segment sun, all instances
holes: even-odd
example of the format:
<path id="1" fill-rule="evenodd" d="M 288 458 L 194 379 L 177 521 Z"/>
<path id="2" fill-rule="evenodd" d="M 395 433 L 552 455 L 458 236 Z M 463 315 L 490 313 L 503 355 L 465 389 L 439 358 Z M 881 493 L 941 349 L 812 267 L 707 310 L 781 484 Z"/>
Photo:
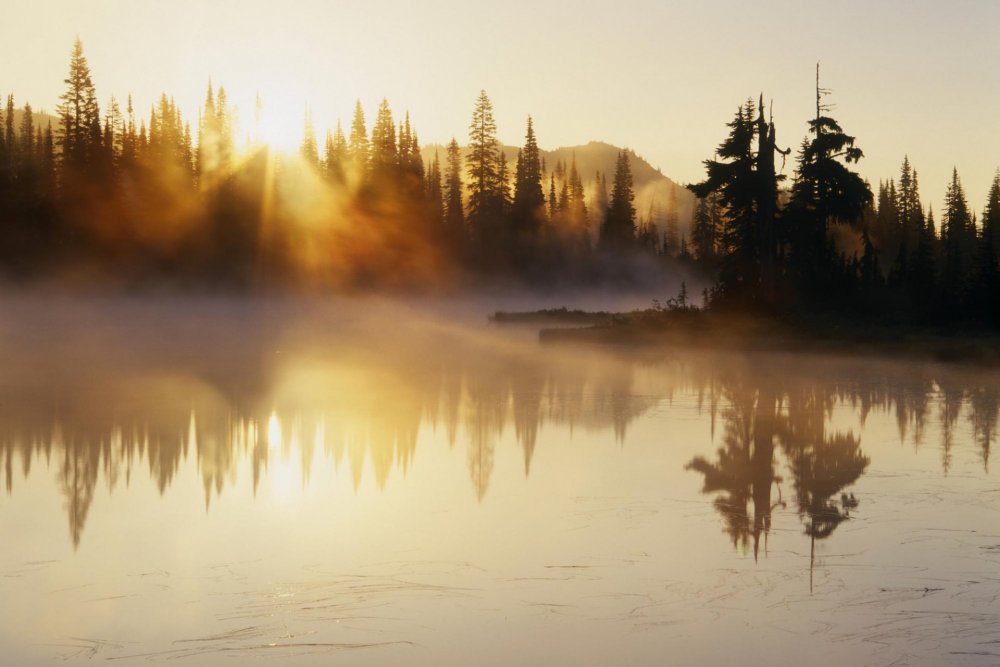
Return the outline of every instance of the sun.
<path id="1" fill-rule="evenodd" d="M 256 112 L 254 116 L 254 131 L 252 135 L 256 143 L 264 144 L 277 151 L 291 153 L 298 150 L 302 142 L 305 124 L 306 112 L 303 108 L 293 104 L 283 104 L 277 101 L 258 101 Z"/>

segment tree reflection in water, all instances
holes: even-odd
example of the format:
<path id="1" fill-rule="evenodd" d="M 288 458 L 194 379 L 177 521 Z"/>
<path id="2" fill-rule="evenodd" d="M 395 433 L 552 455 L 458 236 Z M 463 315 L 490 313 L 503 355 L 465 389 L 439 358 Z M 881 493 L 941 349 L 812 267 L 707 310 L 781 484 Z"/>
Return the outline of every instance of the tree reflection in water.
<path id="1" fill-rule="evenodd" d="M 790 477 L 799 516 L 811 541 L 827 539 L 859 503 L 848 491 L 870 464 L 854 433 L 828 433 L 827 422 L 834 405 L 848 405 L 863 421 L 873 410 L 896 415 L 901 439 L 920 447 L 929 415 L 941 417 L 943 471 L 949 468 L 954 430 L 968 420 L 984 469 L 997 431 L 998 397 L 994 375 L 978 376 L 946 367 L 911 368 L 903 365 L 787 358 L 674 351 L 643 355 L 539 347 L 536 342 L 434 328 L 411 333 L 404 345 L 398 336 L 350 341 L 318 350 L 306 347 L 300 358 L 267 354 L 279 344 L 251 338 L 241 345 L 206 344 L 203 353 L 182 338 L 177 350 L 166 344 L 151 351 L 128 340 L 65 352 L 40 372 L 37 358 L 11 367 L 0 379 L 0 452 L 7 491 L 14 489 L 17 468 L 26 478 L 35 460 L 54 461 L 74 544 L 80 541 L 99 479 L 112 491 L 145 468 L 162 494 L 171 484 L 185 459 L 194 457 L 203 485 L 206 507 L 234 481 L 241 461 L 249 462 L 255 492 L 273 454 L 299 453 L 303 481 L 308 480 L 316 451 L 346 464 L 357 489 L 368 463 L 378 489 L 386 487 L 393 469 L 405 476 L 416 455 L 421 427 L 441 428 L 448 444 L 465 448 L 473 496 L 480 501 L 488 494 L 497 445 L 510 424 L 526 476 L 542 444 L 538 431 L 546 423 L 610 434 L 608 440 L 624 446 L 631 424 L 651 408 L 681 394 L 696 397 L 699 411 L 709 410 L 713 438 L 717 416 L 722 419 L 721 443 L 713 459 L 698 455 L 687 466 L 701 474 L 734 546 L 766 556 L 773 511 L 791 501 L 785 482 Z M 637 389 L 638 372 L 656 380 Z"/>

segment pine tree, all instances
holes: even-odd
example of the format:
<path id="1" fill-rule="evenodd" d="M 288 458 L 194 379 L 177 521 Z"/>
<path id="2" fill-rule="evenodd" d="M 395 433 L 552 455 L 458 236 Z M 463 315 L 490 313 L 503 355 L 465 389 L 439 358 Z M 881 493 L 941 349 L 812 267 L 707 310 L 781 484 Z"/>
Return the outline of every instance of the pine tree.
<path id="1" fill-rule="evenodd" d="M 715 192 L 720 206 L 726 211 L 725 221 L 719 241 L 721 260 L 719 280 L 712 299 L 734 302 L 745 298 L 751 301 L 759 298 L 761 282 L 760 223 L 758 211 L 759 187 L 753 141 L 757 137 L 758 125 L 754 120 L 755 106 L 751 99 L 737 109 L 734 120 L 727 124 L 730 133 L 717 150 L 717 159 L 704 161 L 707 173 L 706 181 L 688 186 L 696 195 L 703 198 Z"/>
<path id="2" fill-rule="evenodd" d="M 20 137 L 20 150 L 23 155 L 32 156 L 35 148 L 34 143 L 35 138 L 33 112 L 30 103 L 25 103 L 23 108 L 21 125 L 19 129 Z"/>
<path id="3" fill-rule="evenodd" d="M 121 161 L 126 131 L 125 119 L 122 114 L 116 98 L 112 96 L 109 102 L 105 116 L 104 149 L 111 164 L 116 167 Z"/>
<path id="4" fill-rule="evenodd" d="M 618 153 L 610 203 L 605 216 L 600 232 L 600 246 L 605 249 L 620 251 L 632 247 L 635 241 L 636 227 L 634 202 L 633 180 L 628 153 L 624 150 Z"/>
<path id="5" fill-rule="evenodd" d="M 576 166 L 575 151 L 571 159 L 568 177 L 568 222 L 578 239 L 578 243 L 584 246 L 589 245 L 589 219 L 583 184 Z"/>
<path id="6" fill-rule="evenodd" d="M 15 166 L 20 151 L 19 150 L 15 128 L 15 108 L 13 95 L 9 94 L 7 98 L 6 109 L 4 123 L 5 145 L 9 147 L 8 159 L 11 169 Z"/>
<path id="7" fill-rule="evenodd" d="M 349 153 L 348 144 L 339 119 L 333 136 L 328 133 L 324 164 L 327 177 L 330 182 L 342 185 L 345 181 L 345 171 Z"/>
<path id="8" fill-rule="evenodd" d="M 609 200 L 606 181 L 601 172 L 596 170 L 593 189 L 592 210 L 595 216 L 598 220 L 602 220 L 609 204 Z"/>
<path id="9" fill-rule="evenodd" d="M 832 282 L 838 260 L 829 234 L 831 226 L 838 223 L 854 224 L 859 221 L 865 208 L 871 204 L 873 197 L 868 185 L 859 175 L 848 168 L 851 163 L 857 163 L 863 156 L 862 150 L 855 145 L 855 138 L 845 134 L 839 124 L 832 118 L 822 114 L 827 109 L 819 102 L 824 90 L 819 88 L 818 69 L 817 65 L 817 88 L 816 117 L 808 122 L 813 139 L 805 141 L 800 152 L 790 206 L 791 248 L 793 265 L 804 287 L 812 297 L 827 299 L 831 296 Z"/>
<path id="10" fill-rule="evenodd" d="M 387 100 L 383 99 L 380 104 L 372 130 L 370 156 L 370 169 L 373 179 L 388 179 L 398 172 L 398 155 L 395 126 Z"/>
<path id="11" fill-rule="evenodd" d="M 502 146 L 501 147 L 498 142 L 496 155 L 497 165 L 497 181 L 495 187 L 497 195 L 497 210 L 499 215 L 504 216 L 509 214 L 512 203 L 509 180 L 509 171 L 507 166 L 508 162 Z"/>
<path id="12" fill-rule="evenodd" d="M 352 172 L 357 180 L 362 181 L 367 177 L 369 166 L 370 150 L 363 109 L 359 99 L 356 103 L 349 136 L 348 153 L 350 159 Z"/>
<path id="13" fill-rule="evenodd" d="M 983 212 L 981 230 L 977 245 L 975 264 L 974 301 L 978 316 L 990 323 L 1000 324 L 1000 172 L 997 172 L 991 184 L 986 206 Z"/>
<path id="14" fill-rule="evenodd" d="M 499 181 L 498 176 L 496 125 L 491 102 L 484 89 L 476 100 L 469 130 L 469 154 L 467 160 L 467 166 L 469 197 L 469 223 L 476 232 L 485 232 L 485 226 L 494 224 L 500 207 L 500 198 L 497 186 Z"/>
<path id="15" fill-rule="evenodd" d="M 528 115 L 524 147 L 518 154 L 515 176 L 515 188 L 512 209 L 512 221 L 517 231 L 530 237 L 538 234 L 545 206 L 545 198 L 542 188 L 542 170 L 540 153 L 534 131 L 532 117 Z"/>
<path id="16" fill-rule="evenodd" d="M 426 196 L 430 206 L 430 216 L 431 220 L 436 226 L 440 226 L 444 225 L 445 219 L 445 214 L 444 197 L 442 185 L 442 175 L 438 151 L 435 151 L 434 157 L 427 171 L 426 182 Z"/>
<path id="17" fill-rule="evenodd" d="M 457 234 L 463 232 L 465 225 L 465 219 L 463 203 L 463 190 L 461 156 L 461 152 L 457 139 L 453 138 L 447 146 L 446 158 L 447 162 L 445 174 L 444 195 L 445 223 L 448 228 Z"/>
<path id="18" fill-rule="evenodd" d="M 548 211 L 550 223 L 555 223 L 559 211 L 556 193 L 555 182 L 555 174 L 550 172 L 550 178 L 548 202 Z"/>
<path id="19" fill-rule="evenodd" d="M 61 102 L 58 108 L 61 124 L 59 144 L 64 166 L 68 168 L 82 173 L 95 158 L 100 146 L 101 138 L 100 115 L 95 89 L 88 64 L 84 55 L 81 41 L 77 38 L 74 43 L 70 63 L 69 73 L 64 82 L 67 86 L 66 90 L 60 97 Z"/>
<path id="20" fill-rule="evenodd" d="M 311 112 L 307 110 L 304 117 L 303 136 L 302 142 L 300 148 L 300 154 L 303 160 L 311 167 L 315 169 L 319 169 L 319 155 L 317 141 Z"/>
<path id="21" fill-rule="evenodd" d="M 692 232 L 692 240 L 695 258 L 702 263 L 714 260 L 716 236 L 716 230 L 714 226 L 710 209 L 709 195 L 698 199 L 695 209 Z"/>
<path id="22" fill-rule="evenodd" d="M 957 173 L 957 169 L 953 169 L 952 179 L 945 193 L 945 205 L 941 237 L 944 259 L 944 266 L 942 275 L 943 303 L 946 316 L 957 316 L 961 311 L 967 296 L 968 282 L 971 265 L 971 247 L 968 241 L 969 231 L 972 225 L 970 211 Z"/>

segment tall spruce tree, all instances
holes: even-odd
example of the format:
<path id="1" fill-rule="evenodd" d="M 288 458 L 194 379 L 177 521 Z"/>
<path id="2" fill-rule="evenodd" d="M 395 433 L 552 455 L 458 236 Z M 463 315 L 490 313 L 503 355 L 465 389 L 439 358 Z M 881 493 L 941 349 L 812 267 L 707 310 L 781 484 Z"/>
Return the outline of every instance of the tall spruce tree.
<path id="1" fill-rule="evenodd" d="M 996 172 L 992 182 L 982 217 L 981 232 L 978 240 L 975 264 L 974 293 L 974 304 L 979 317 L 995 325 L 1000 323 L 1000 172 Z"/>
<path id="2" fill-rule="evenodd" d="M 348 153 L 351 165 L 351 171 L 356 181 L 364 181 L 367 177 L 369 166 L 370 148 L 363 109 L 360 100 L 356 102 L 349 135 Z"/>
<path id="3" fill-rule="evenodd" d="M 327 178 L 331 183 L 340 184 L 345 183 L 346 164 L 349 158 L 348 145 L 340 121 L 338 120 L 335 132 L 327 137 L 324 166 Z"/>
<path id="4" fill-rule="evenodd" d="M 717 150 L 715 159 L 704 161 L 707 173 L 707 180 L 687 186 L 697 197 L 705 198 L 715 191 L 720 205 L 726 212 L 724 225 L 719 239 L 721 262 L 719 278 L 713 292 L 713 299 L 719 299 L 721 303 L 736 303 L 759 301 L 761 284 L 760 219 L 758 211 L 759 185 L 754 144 L 758 129 L 754 116 L 756 110 L 753 101 L 748 99 L 737 111 L 732 121 L 727 124 L 730 133 Z"/>
<path id="5" fill-rule="evenodd" d="M 398 173 L 398 155 L 395 126 L 387 100 L 383 99 L 380 104 L 372 130 L 370 154 L 370 171 L 373 179 L 386 179 Z"/>
<path id="6" fill-rule="evenodd" d="M 468 222 L 476 233 L 482 234 L 487 232 L 486 227 L 492 227 L 496 225 L 501 206 L 499 190 L 496 127 L 492 104 L 486 93 L 483 89 L 476 100 L 469 129 L 469 152 L 466 162 L 469 195 L 468 212 Z"/>
<path id="7" fill-rule="evenodd" d="M 847 165 L 858 162 L 863 156 L 862 150 L 855 145 L 855 138 L 846 134 L 834 119 L 823 114 L 827 109 L 821 103 L 817 65 L 817 94 L 816 117 L 808 122 L 812 140 L 806 140 L 800 152 L 791 196 L 790 213 L 792 259 L 796 273 L 810 297 L 830 300 L 831 278 L 835 273 L 834 266 L 837 259 L 830 235 L 831 225 L 838 223 L 854 223 L 859 221 L 865 208 L 871 204 L 873 196 L 868 185 L 857 173 L 850 170 Z"/>
<path id="8" fill-rule="evenodd" d="M 634 182 L 627 150 L 623 150 L 618 153 L 610 202 L 600 232 L 599 242 L 602 249 L 613 251 L 628 250 L 634 246 L 636 234 L 636 213 L 634 205 Z"/>
<path id="9" fill-rule="evenodd" d="M 943 214 L 941 240 L 943 249 L 942 296 L 943 314 L 947 317 L 956 317 L 962 314 L 968 294 L 973 245 L 969 241 L 972 219 L 963 188 L 957 173 L 957 169 L 953 169 L 952 178 L 945 193 L 945 205 Z"/>
<path id="10" fill-rule="evenodd" d="M 65 80 L 66 90 L 60 97 L 61 102 L 58 108 L 61 129 L 59 137 L 59 146 L 64 168 L 80 171 L 86 170 L 100 151 L 102 139 L 99 108 L 89 66 L 83 52 L 82 43 L 78 37 L 74 43 L 71 55 L 69 73 Z"/>
<path id="11" fill-rule="evenodd" d="M 465 227 L 465 218 L 463 200 L 462 161 L 460 148 L 456 139 L 452 138 L 447 147 L 444 189 L 445 224 L 452 233 L 461 234 Z"/>
<path id="12" fill-rule="evenodd" d="M 300 147 L 300 155 L 307 165 L 318 170 L 320 163 L 318 146 L 311 111 L 306 110 L 303 128 L 303 138 Z"/>
<path id="13" fill-rule="evenodd" d="M 512 208 L 512 221 L 516 232 L 531 237 L 537 235 L 544 215 L 545 199 L 542 187 L 542 170 L 540 153 L 534 131 L 532 117 L 528 115 L 525 144 L 518 156 L 515 175 L 515 187 Z"/>

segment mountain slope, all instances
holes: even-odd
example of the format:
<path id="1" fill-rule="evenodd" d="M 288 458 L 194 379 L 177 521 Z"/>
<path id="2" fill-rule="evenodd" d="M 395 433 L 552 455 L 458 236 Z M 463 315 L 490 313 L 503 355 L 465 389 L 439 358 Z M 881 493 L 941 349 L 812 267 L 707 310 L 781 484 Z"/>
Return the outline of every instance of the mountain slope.
<path id="1" fill-rule="evenodd" d="M 690 223 L 693 213 L 695 199 L 692 193 L 663 174 L 630 149 L 629 154 L 636 196 L 634 204 L 639 218 L 646 218 L 652 204 L 662 211 L 666 208 L 671 189 L 676 194 L 681 232 L 690 238 Z M 605 177 L 610 195 L 616 161 L 620 148 L 604 142 L 592 141 L 588 144 L 540 151 L 548 171 L 553 170 L 557 162 L 561 161 L 568 167 L 574 159 L 589 198 L 594 191 L 595 175 L 599 170 Z M 432 160 L 436 151 L 443 163 L 447 148 L 441 145 L 433 144 L 422 147 L 422 153 L 426 162 Z M 506 145 L 502 148 L 508 160 L 512 179 L 519 147 Z M 542 188 L 548 193 L 548 173 Z M 467 149 L 462 147 L 463 159 L 467 156 Z"/>

